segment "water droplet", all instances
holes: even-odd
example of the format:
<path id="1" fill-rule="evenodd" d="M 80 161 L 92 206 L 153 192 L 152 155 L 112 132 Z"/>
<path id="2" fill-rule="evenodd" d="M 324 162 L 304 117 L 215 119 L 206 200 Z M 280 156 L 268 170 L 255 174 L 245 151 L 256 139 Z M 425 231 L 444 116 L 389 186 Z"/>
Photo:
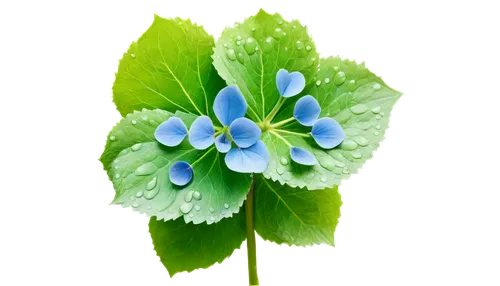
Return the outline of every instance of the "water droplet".
<path id="1" fill-rule="evenodd" d="M 311 47 L 310 46 L 306 46 L 306 50 L 309 51 L 311 50 Z"/>
<path id="2" fill-rule="evenodd" d="M 376 90 L 380 90 L 381 89 L 381 85 L 377 83 L 373 85 L 373 89 Z"/>
<path id="3" fill-rule="evenodd" d="M 360 136 L 359 137 L 355 137 L 354 139 L 358 145 L 363 146 L 363 147 L 368 145 L 369 141 L 364 137 Z"/>
<path id="4" fill-rule="evenodd" d="M 130 54 L 130 55 L 134 60 L 135 58 L 136 57 L 134 53 Z"/>
<path id="5" fill-rule="evenodd" d="M 196 211 L 200 211 L 201 209 L 202 208 L 198 205 L 194 206 L 194 207 Z"/>
<path id="6" fill-rule="evenodd" d="M 377 131 L 376 130 L 373 134 L 376 136 L 378 136 L 380 133 Z"/>
<path id="7" fill-rule="evenodd" d="M 194 213 L 190 213 L 189 216 L 191 218 L 195 217 L 194 216 Z"/>
<path id="8" fill-rule="evenodd" d="M 356 159 L 360 159 L 362 156 L 362 154 L 358 151 L 356 150 L 352 152 L 351 155 L 352 157 Z"/>
<path id="9" fill-rule="evenodd" d="M 136 120 L 132 120 L 131 122 L 134 126 L 137 122 Z"/>
<path id="10" fill-rule="evenodd" d="M 147 209 L 150 210 L 152 209 L 152 206 L 150 205 L 148 205 Z"/>
<path id="11" fill-rule="evenodd" d="M 287 35 L 286 32 L 283 32 L 283 36 L 286 36 Z"/>
<path id="12" fill-rule="evenodd" d="M 285 47 L 284 50 L 287 51 L 288 51 L 288 47 Z"/>
<path id="13" fill-rule="evenodd" d="M 138 176 L 143 176 L 153 174 L 158 168 L 152 162 L 148 162 L 138 167 L 134 172 L 135 175 Z"/>
<path id="14" fill-rule="evenodd" d="M 341 162 L 336 162 L 336 166 L 341 168 L 345 166 L 345 163 Z"/>
<path id="15" fill-rule="evenodd" d="M 286 181 L 288 181 L 292 179 L 292 177 L 291 173 L 287 172 L 286 174 L 285 172 L 282 176 L 282 178 Z"/>
<path id="16" fill-rule="evenodd" d="M 214 208 L 209 208 L 209 211 L 213 213 L 215 211 Z"/>
<path id="17" fill-rule="evenodd" d="M 326 183 L 327 181 L 327 177 L 325 176 L 321 176 L 320 180 L 321 182 Z"/>
<path id="18" fill-rule="evenodd" d="M 283 165 L 288 165 L 289 162 L 287 158 L 283 157 L 280 159 L 280 163 Z"/>
<path id="19" fill-rule="evenodd" d="M 116 139 L 116 137 L 115 136 L 111 136 L 108 138 L 112 141 L 115 141 Z"/>
<path id="20" fill-rule="evenodd" d="M 237 40 L 241 40 L 243 38 L 241 36 L 237 36 Z"/>
<path id="21" fill-rule="evenodd" d="M 256 30 L 253 26 L 251 29 L 252 32 L 255 32 Z"/>
<path id="22" fill-rule="evenodd" d="M 293 29 L 297 28 L 296 27 L 296 25 L 293 25 Z"/>
<path id="23" fill-rule="evenodd" d="M 346 167 L 344 167 L 342 171 L 344 174 L 348 174 L 349 173 L 349 169 L 346 165 Z"/>
<path id="24" fill-rule="evenodd" d="M 357 82 L 354 80 L 350 80 L 349 82 L 350 84 L 354 84 Z"/>
<path id="25" fill-rule="evenodd" d="M 190 191 L 186 193 L 184 197 L 185 202 L 191 202 L 193 198 L 194 191 Z"/>
<path id="26" fill-rule="evenodd" d="M 382 110 L 380 113 L 381 116 L 384 116 L 385 114 Z"/>
<path id="27" fill-rule="evenodd" d="M 281 25 L 283 24 L 283 21 L 279 21 L 278 24 Z"/>
<path id="28" fill-rule="evenodd" d="M 277 168 L 276 171 L 279 175 L 281 175 L 285 172 L 285 168 L 284 168 L 281 166 Z"/>
<path id="29" fill-rule="evenodd" d="M 143 196 L 143 192 L 142 191 L 138 191 L 140 192 L 137 192 L 135 196 L 138 198 L 142 197 Z"/>
<path id="30" fill-rule="evenodd" d="M 302 42 L 300 40 L 296 42 L 296 47 L 298 51 L 299 49 L 299 51 L 303 49 L 304 46 Z"/>
<path id="31" fill-rule="evenodd" d="M 141 205 L 139 203 L 135 203 L 131 205 L 133 206 L 131 207 L 136 208 L 137 208 Z"/>
<path id="32" fill-rule="evenodd" d="M 120 174 L 116 173 L 118 174 L 115 174 L 115 178 L 117 179 L 120 178 Z"/>
<path id="33" fill-rule="evenodd" d="M 193 193 L 193 196 L 196 201 L 197 200 L 201 200 L 202 196 L 200 192 L 196 191 Z"/>
<path id="34" fill-rule="evenodd" d="M 238 62 L 241 62 L 239 63 L 244 64 L 245 60 L 245 58 L 243 54 L 244 53 L 239 52 L 241 53 L 238 53 L 236 59 L 237 57 Z"/>
<path id="35" fill-rule="evenodd" d="M 317 86 L 320 86 L 321 84 L 321 80 L 317 80 L 316 83 Z"/>
<path id="36" fill-rule="evenodd" d="M 334 84 L 338 86 L 341 85 L 345 82 L 346 78 L 346 76 L 344 72 L 341 71 L 337 73 L 334 78 Z"/>
<path id="37" fill-rule="evenodd" d="M 180 206 L 180 211 L 185 214 L 189 213 L 192 209 L 193 208 L 193 204 L 191 203 L 185 203 Z"/>
<path id="38" fill-rule="evenodd" d="M 310 59 L 314 62 L 315 60 L 316 62 L 316 58 L 315 58 Z"/>
<path id="39" fill-rule="evenodd" d="M 236 43 L 238 46 L 241 45 L 241 41 L 239 40 L 237 41 L 236 42 Z"/>
<path id="40" fill-rule="evenodd" d="M 157 179 L 155 176 L 151 181 L 147 183 L 146 187 L 146 191 L 144 193 L 144 198 L 148 199 L 149 200 L 153 199 L 159 192 L 160 188 L 155 188 L 157 183 Z"/>
<path id="41" fill-rule="evenodd" d="M 224 206 L 224 208 L 228 209 L 229 208 L 229 204 L 227 203 L 225 203 Z"/>
<path id="42" fill-rule="evenodd" d="M 380 121 L 381 117 L 380 115 L 376 115 L 375 117 L 378 121 L 379 119 Z"/>
<path id="43" fill-rule="evenodd" d="M 135 201 L 135 197 L 134 196 L 130 196 L 129 198 L 131 201 Z"/>
<path id="44" fill-rule="evenodd" d="M 333 68 L 336 72 L 337 70 L 338 72 L 339 68 L 338 66 L 334 66 Z"/>
<path id="45" fill-rule="evenodd" d="M 215 221 L 215 217 L 213 216 L 211 217 L 210 218 L 211 221 Z"/>
<path id="46" fill-rule="evenodd" d="M 381 127 L 380 125 L 376 125 L 375 127 L 378 131 L 379 129 L 380 131 Z"/>
<path id="47" fill-rule="evenodd" d="M 115 170 L 118 170 L 119 168 L 118 164 L 117 166 L 116 164 L 114 167 Z"/>
<path id="48" fill-rule="evenodd" d="M 274 38 L 279 39 L 283 36 L 283 32 L 281 28 L 276 28 L 274 31 L 273 36 Z"/>
<path id="49" fill-rule="evenodd" d="M 141 147 L 143 145 L 140 143 L 138 143 L 134 145 L 130 148 L 134 151 L 138 151 Z"/>
<path id="50" fill-rule="evenodd" d="M 252 38 L 250 37 L 246 39 L 244 46 L 245 51 L 250 55 L 255 53 L 257 46 L 257 42 Z"/>
<path id="51" fill-rule="evenodd" d="M 351 112 L 357 115 L 363 114 L 364 113 L 368 110 L 368 106 L 367 106 L 364 104 L 359 104 L 350 108 Z"/>
<path id="52" fill-rule="evenodd" d="M 340 144 L 341 149 L 350 151 L 355 150 L 358 146 L 359 145 L 355 142 L 350 140 L 345 140 Z"/>
<path id="53" fill-rule="evenodd" d="M 155 187 L 157 183 L 157 179 L 155 176 L 153 179 L 146 184 L 146 189 L 147 191 L 151 191 L 154 187 L 155 189 Z"/>
<path id="54" fill-rule="evenodd" d="M 265 53 L 267 53 L 271 52 L 274 48 L 274 38 L 269 36 L 269 38 L 268 36 L 264 42 L 263 41 L 262 48 Z"/>
<path id="55" fill-rule="evenodd" d="M 327 85 L 330 81 L 330 78 L 325 78 L 324 81 Z"/>
<path id="56" fill-rule="evenodd" d="M 380 106 L 376 106 L 378 107 L 373 107 L 375 108 L 371 109 L 372 113 L 376 114 L 380 113 L 381 109 L 381 107 Z"/>
<path id="57" fill-rule="evenodd" d="M 236 60 L 236 57 L 234 49 L 227 49 L 226 51 L 226 55 L 228 59 L 232 61 Z"/>
<path id="58" fill-rule="evenodd" d="M 228 45 L 226 44 L 228 43 L 224 43 L 223 46 L 227 48 Z"/>

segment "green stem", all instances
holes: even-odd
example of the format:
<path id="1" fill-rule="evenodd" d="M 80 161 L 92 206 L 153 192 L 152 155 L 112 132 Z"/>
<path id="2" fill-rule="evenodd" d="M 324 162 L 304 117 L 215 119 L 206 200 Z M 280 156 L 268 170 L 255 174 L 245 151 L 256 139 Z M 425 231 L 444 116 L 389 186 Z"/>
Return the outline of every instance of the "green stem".
<path id="1" fill-rule="evenodd" d="M 215 147 L 211 147 L 210 149 L 206 151 L 203 155 L 194 162 L 191 165 L 191 166 L 193 169 L 195 165 L 199 162 L 213 150 L 215 149 Z"/>
<path id="2" fill-rule="evenodd" d="M 308 134 L 301 133 L 285 130 L 279 129 L 275 129 L 272 131 L 283 133 L 299 136 L 308 138 L 309 137 L 311 136 Z"/>
<path id="3" fill-rule="evenodd" d="M 284 120 L 276 123 L 270 126 L 273 128 L 278 128 L 294 120 L 295 119 L 294 117 L 290 117 L 290 118 Z"/>
<path id="4" fill-rule="evenodd" d="M 247 246 L 248 263 L 249 283 L 250 286 L 258 286 L 259 284 L 257 271 L 256 250 L 256 243 L 254 227 L 253 202 L 254 197 L 254 193 L 255 175 L 254 175 L 250 189 L 249 193 L 248 193 L 245 205 L 246 217 Z"/>
<path id="5" fill-rule="evenodd" d="M 271 111 L 268 115 L 264 120 L 264 121 L 271 122 L 272 120 L 279 110 L 286 100 L 287 99 L 281 96 L 280 97 L 275 105 Z"/>
<path id="6" fill-rule="evenodd" d="M 268 132 L 271 134 L 272 134 L 284 142 L 288 147 L 292 147 L 292 144 L 287 141 L 287 140 L 277 133 L 272 130 Z"/>

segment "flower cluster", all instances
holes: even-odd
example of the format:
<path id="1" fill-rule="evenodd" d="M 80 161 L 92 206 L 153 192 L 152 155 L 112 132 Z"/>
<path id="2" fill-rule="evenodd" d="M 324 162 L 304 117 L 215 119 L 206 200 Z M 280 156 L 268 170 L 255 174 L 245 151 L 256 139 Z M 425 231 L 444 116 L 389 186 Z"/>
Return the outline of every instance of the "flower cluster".
<path id="1" fill-rule="evenodd" d="M 155 137 L 160 143 L 171 147 L 179 145 L 189 133 L 189 142 L 195 149 L 202 150 L 206 149 L 215 143 L 215 148 L 222 153 L 226 153 L 225 162 L 228 168 L 236 172 L 245 173 L 263 173 L 267 167 L 269 160 L 269 154 L 265 145 L 260 139 L 262 132 L 256 123 L 245 117 L 247 109 L 247 103 L 237 86 L 233 85 L 221 90 L 216 96 L 213 107 L 214 112 L 222 127 L 215 126 L 210 118 L 204 115 L 197 118 L 190 127 L 189 132 L 183 121 L 177 117 L 172 117 L 158 126 L 155 132 Z M 176 185 L 183 186 L 189 183 L 193 176 L 193 166 L 186 162 L 180 161 L 171 165 L 169 175 L 171 182 Z"/>
<path id="2" fill-rule="evenodd" d="M 310 134 L 318 145 L 324 149 L 330 149 L 336 147 L 344 140 L 345 136 L 342 128 L 338 122 L 331 118 L 326 117 L 318 119 L 321 112 L 321 107 L 315 98 L 310 95 L 305 95 L 298 100 L 295 105 L 292 119 L 294 119 L 304 126 L 312 127 Z M 292 97 L 300 93 L 305 88 L 305 77 L 299 72 L 294 72 L 290 73 L 286 70 L 282 69 L 277 72 L 276 82 L 280 95 L 284 98 Z M 317 164 L 317 160 L 312 153 L 302 148 L 295 146 L 290 146 L 290 155 L 293 161 L 300 164 L 312 166 Z M 285 120 L 284 123 L 287 123 L 291 120 Z"/>

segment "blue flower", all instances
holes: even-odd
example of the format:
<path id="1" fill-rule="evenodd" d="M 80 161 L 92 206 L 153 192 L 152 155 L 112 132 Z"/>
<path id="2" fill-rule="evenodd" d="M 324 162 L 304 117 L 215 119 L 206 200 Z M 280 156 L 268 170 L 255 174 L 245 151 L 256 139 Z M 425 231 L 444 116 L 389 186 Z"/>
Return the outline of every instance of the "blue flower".
<path id="1" fill-rule="evenodd" d="M 276 124 L 275 126 L 280 126 L 285 124 L 294 119 L 304 126 L 312 127 L 310 134 L 318 145 L 324 149 L 330 149 L 336 147 L 344 140 L 345 136 L 342 128 L 338 122 L 331 118 L 324 118 L 318 119 L 321 112 L 321 108 L 317 100 L 312 95 L 305 95 L 296 102 L 293 113 L 293 117 Z M 277 88 L 281 96 L 285 98 L 294 96 L 302 92 L 305 86 L 305 77 L 299 72 L 294 72 L 290 73 L 286 70 L 280 69 L 276 76 L 276 82 Z M 305 149 L 295 146 L 290 146 L 290 156 L 294 162 L 303 165 L 312 166 L 318 164 L 317 160 L 311 152 Z M 278 110 L 283 103 L 284 99 L 279 99 Z"/>
<path id="2" fill-rule="evenodd" d="M 258 125 L 249 119 L 244 117 L 247 110 L 247 104 L 238 87 L 233 85 L 222 89 L 217 95 L 214 101 L 213 110 L 222 127 L 215 127 L 211 119 L 204 115 L 195 119 L 188 132 L 186 127 L 180 118 L 172 117 L 158 126 L 155 132 L 155 138 L 161 143 L 170 147 L 179 145 L 189 132 L 189 142 L 195 149 L 202 150 L 206 149 L 215 143 L 215 148 L 222 153 L 226 153 L 225 162 L 228 168 L 236 172 L 245 173 L 260 173 L 265 171 L 269 162 L 269 154 L 265 145 L 260 139 L 262 132 Z M 193 167 L 196 162 L 192 166 L 185 162 L 176 162 L 170 166 L 170 179 L 172 183 L 181 186 L 185 185 L 191 181 L 193 176 Z M 236 147 L 232 148 L 233 142 Z"/>

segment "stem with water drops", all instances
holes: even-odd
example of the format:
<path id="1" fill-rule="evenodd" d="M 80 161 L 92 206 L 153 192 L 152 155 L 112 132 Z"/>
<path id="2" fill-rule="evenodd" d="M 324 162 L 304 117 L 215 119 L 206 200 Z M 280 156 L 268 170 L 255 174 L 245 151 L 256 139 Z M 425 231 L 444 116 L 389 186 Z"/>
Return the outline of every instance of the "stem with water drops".
<path id="1" fill-rule="evenodd" d="M 253 212 L 254 210 L 253 205 L 254 193 L 255 175 L 252 179 L 252 182 L 249 193 L 247 195 L 247 199 L 245 204 L 246 220 L 247 244 L 248 267 L 249 279 L 249 286 L 258 286 L 259 284 L 257 271 L 256 250 L 256 243 L 254 225 L 254 217 Z"/>

